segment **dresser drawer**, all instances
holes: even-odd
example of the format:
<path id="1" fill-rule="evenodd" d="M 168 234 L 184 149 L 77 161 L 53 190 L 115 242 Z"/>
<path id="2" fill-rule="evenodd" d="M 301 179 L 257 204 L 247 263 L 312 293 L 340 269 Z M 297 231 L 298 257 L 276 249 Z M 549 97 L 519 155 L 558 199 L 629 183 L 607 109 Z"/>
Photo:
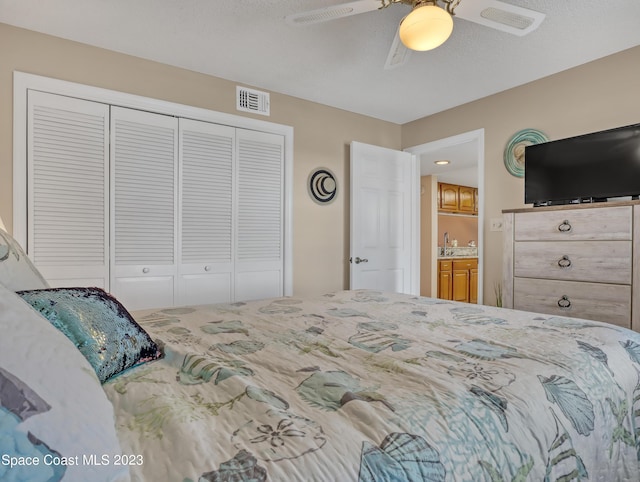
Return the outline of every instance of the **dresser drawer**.
<path id="1" fill-rule="evenodd" d="M 629 328 L 631 316 L 631 286 L 593 283 L 522 278 L 514 278 L 514 308 L 520 310 L 593 320 L 602 321 Z"/>
<path id="2" fill-rule="evenodd" d="M 572 241 L 560 242 L 538 241 L 516 241 L 514 245 L 514 277 L 543 278 L 559 280 L 588 281 L 599 283 L 631 284 L 632 272 L 631 260 L 632 256 L 632 241 Z"/>
<path id="3" fill-rule="evenodd" d="M 523 240 L 551 240 L 555 241 L 568 240 L 632 240 L 632 206 L 620 206 L 612 207 L 577 209 L 560 209 L 552 211 L 545 210 L 537 212 L 516 213 L 514 219 L 514 237 L 516 241 Z"/>

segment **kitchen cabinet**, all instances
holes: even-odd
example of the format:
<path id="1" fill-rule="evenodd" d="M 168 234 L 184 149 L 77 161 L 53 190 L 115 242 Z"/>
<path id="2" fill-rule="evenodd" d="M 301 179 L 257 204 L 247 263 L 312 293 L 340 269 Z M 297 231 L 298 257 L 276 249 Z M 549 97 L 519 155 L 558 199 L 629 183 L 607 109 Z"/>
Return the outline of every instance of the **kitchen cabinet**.
<path id="1" fill-rule="evenodd" d="M 476 263 L 476 267 L 469 270 L 470 275 L 469 280 L 469 303 L 478 304 L 478 281 L 479 283 L 477 265 Z"/>
<path id="2" fill-rule="evenodd" d="M 454 212 L 458 211 L 459 197 L 459 186 L 450 184 L 439 183 L 439 210 Z"/>
<path id="3" fill-rule="evenodd" d="M 452 261 L 448 260 L 440 260 L 438 263 L 438 298 L 442 299 L 451 300 L 452 298 Z"/>
<path id="4" fill-rule="evenodd" d="M 455 301 L 465 302 L 469 302 L 469 270 L 454 269 L 452 273 L 452 277 L 453 281 L 452 286 L 452 300 Z"/>
<path id="5" fill-rule="evenodd" d="M 474 188 L 466 186 L 459 186 L 458 193 L 458 212 L 473 214 L 474 212 L 475 203 Z"/>
<path id="6" fill-rule="evenodd" d="M 476 215 L 478 215 L 479 208 L 478 189 L 476 188 L 474 188 L 474 208 L 473 213 Z"/>
<path id="7" fill-rule="evenodd" d="M 438 298 L 469 303 L 477 303 L 478 281 L 477 258 L 462 258 L 458 259 L 439 260 L 438 265 Z"/>
<path id="8" fill-rule="evenodd" d="M 438 183 L 438 210 L 441 212 L 477 215 L 478 209 L 477 204 L 478 192 L 477 188 L 445 183 Z"/>

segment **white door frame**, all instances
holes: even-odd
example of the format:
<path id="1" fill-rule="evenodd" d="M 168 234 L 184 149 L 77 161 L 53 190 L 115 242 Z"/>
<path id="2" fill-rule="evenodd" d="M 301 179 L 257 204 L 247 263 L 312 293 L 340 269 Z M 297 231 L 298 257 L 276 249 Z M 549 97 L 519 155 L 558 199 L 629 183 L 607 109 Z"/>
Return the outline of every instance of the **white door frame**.
<path id="1" fill-rule="evenodd" d="M 424 153 L 431 152 L 469 142 L 475 142 L 477 151 L 477 163 L 478 197 L 479 204 L 478 213 L 478 303 L 483 305 L 484 267 L 483 255 L 484 237 L 485 198 L 484 179 L 484 129 L 482 128 L 404 149 L 406 151 L 411 153 L 418 159 L 416 163 L 419 171 L 420 161 L 420 155 Z M 418 195 L 414 201 L 418 215 L 418 219 L 420 219 L 420 200 Z M 418 170 L 415 182 L 416 184 L 416 192 L 420 192 L 419 188 L 420 182 L 420 174 Z M 420 230 L 415 230 L 416 246 L 420 247 Z M 433 239 L 434 244 L 429 252 L 437 253 L 437 235 Z M 434 214 L 437 214 L 437 206 L 433 206 Z M 417 264 L 419 267 L 419 247 L 418 252 Z M 419 274 L 416 282 L 419 287 Z M 436 266 L 435 262 L 431 266 Z"/>

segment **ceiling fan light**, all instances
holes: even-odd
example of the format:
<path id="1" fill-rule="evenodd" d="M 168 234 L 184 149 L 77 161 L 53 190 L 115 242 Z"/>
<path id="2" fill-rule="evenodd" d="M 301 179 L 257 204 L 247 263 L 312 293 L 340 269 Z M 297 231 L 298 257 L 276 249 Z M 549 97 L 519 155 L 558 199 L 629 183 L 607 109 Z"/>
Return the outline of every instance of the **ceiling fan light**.
<path id="1" fill-rule="evenodd" d="M 431 5 L 424 5 L 413 9 L 402 21 L 400 25 L 399 34 L 401 41 L 407 48 L 418 51 L 424 51 L 433 49 L 444 43 L 450 35 L 453 29 L 453 20 L 451 15 L 443 9 L 437 6 Z"/>

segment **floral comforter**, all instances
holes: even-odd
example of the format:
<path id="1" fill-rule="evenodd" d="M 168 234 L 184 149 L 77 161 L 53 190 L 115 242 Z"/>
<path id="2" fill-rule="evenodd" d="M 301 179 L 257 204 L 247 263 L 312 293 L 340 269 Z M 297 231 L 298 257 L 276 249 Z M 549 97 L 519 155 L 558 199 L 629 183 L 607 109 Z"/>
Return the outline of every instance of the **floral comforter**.
<path id="1" fill-rule="evenodd" d="M 372 291 L 345 291 L 314 299 L 284 298 L 250 302 L 134 312 L 135 319 L 164 347 L 164 359 L 136 367 L 103 385 L 115 408 L 120 443 L 130 455 L 133 480 L 156 481 L 532 481 L 595 480 L 607 481 L 640 481 L 640 334 L 602 323 Z"/>

